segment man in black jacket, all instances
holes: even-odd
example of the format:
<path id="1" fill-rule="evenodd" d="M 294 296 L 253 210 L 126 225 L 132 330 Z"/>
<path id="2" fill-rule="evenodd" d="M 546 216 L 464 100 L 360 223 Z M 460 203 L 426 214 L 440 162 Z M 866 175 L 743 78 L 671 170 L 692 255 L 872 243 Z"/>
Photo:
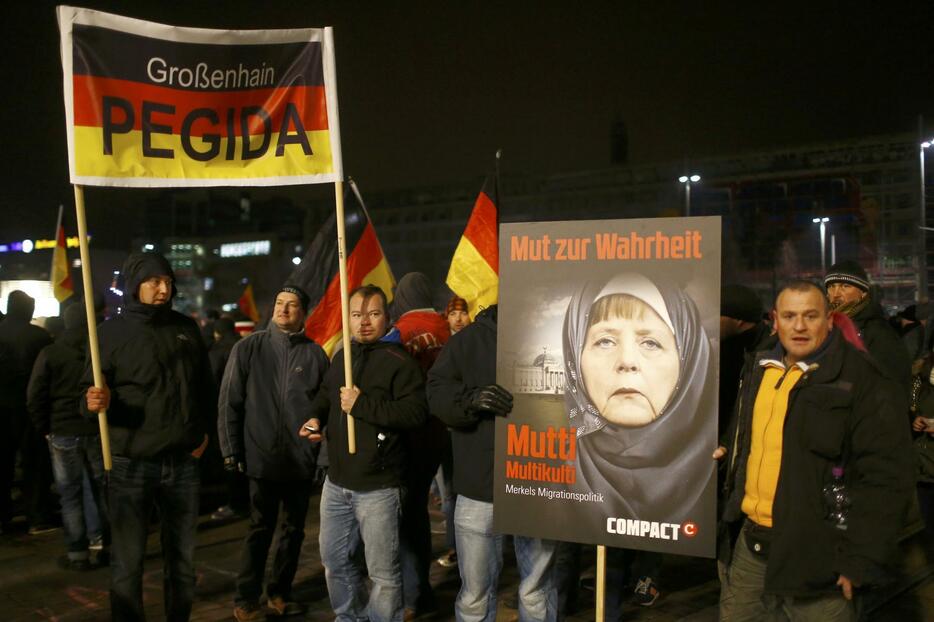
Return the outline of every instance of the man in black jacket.
<path id="1" fill-rule="evenodd" d="M 304 612 L 303 606 L 291 601 L 291 590 L 305 534 L 304 528 L 315 469 L 316 454 L 315 449 L 296 434 L 306 417 L 329 363 L 322 348 L 306 336 L 304 332 L 308 295 L 297 286 L 285 284 L 276 296 L 271 326 L 266 330 L 257 331 L 235 344 L 231 352 L 221 386 L 218 404 L 218 432 L 225 468 L 245 472 L 249 479 L 250 527 L 244 543 L 241 566 L 238 575 L 234 616 L 240 622 L 266 619 L 266 614 L 259 605 L 268 554 L 276 528 L 281 504 L 283 515 L 273 567 L 273 577 L 267 587 L 268 607 L 276 615 L 292 615 Z"/>
<path id="2" fill-rule="evenodd" d="M 871 292 L 868 275 L 859 264 L 851 260 L 844 260 L 833 265 L 823 279 L 833 310 L 847 315 L 853 320 L 868 351 L 885 373 L 902 385 L 906 398 L 909 392 L 912 360 L 907 348 L 886 319 L 882 308 Z"/>
<path id="3" fill-rule="evenodd" d="M 372 622 L 400 621 L 403 615 L 398 522 L 401 509 L 401 493 L 406 457 L 403 431 L 423 425 L 428 413 L 425 397 L 423 374 L 418 364 L 402 347 L 396 330 L 387 333 L 388 323 L 385 293 L 377 286 L 365 285 L 350 294 L 350 317 L 353 387 L 345 387 L 343 350 L 336 355 L 311 406 L 311 416 L 299 433 L 313 443 L 321 440 L 321 429 L 325 431 L 330 466 L 321 497 L 319 548 L 325 569 L 330 601 L 339 622 L 368 619 Z M 354 417 L 356 453 L 348 452 L 348 414 Z M 362 572 L 353 555 L 362 539 L 367 573 Z M 367 604 L 365 578 L 373 581 Z"/>
<path id="4" fill-rule="evenodd" d="M 503 536 L 492 531 L 495 416 L 507 416 L 512 408 L 512 396 L 496 383 L 496 355 L 497 309 L 495 305 L 481 312 L 472 323 L 451 338 L 428 375 L 428 396 L 431 412 L 450 426 L 453 447 L 454 487 L 457 497 L 455 509 L 455 533 L 459 568 L 462 585 L 455 604 L 457 620 L 494 620 L 496 615 L 496 590 L 502 563 Z M 555 621 L 557 613 L 557 596 L 554 574 L 556 542 L 516 535 L 513 542 L 520 572 L 519 601 L 519 620 Z"/>
<path id="5" fill-rule="evenodd" d="M 162 544 L 165 567 L 165 611 L 168 621 L 188 620 L 194 595 L 195 576 L 193 562 L 200 478 L 198 460 L 207 445 L 207 431 L 216 408 L 216 394 L 205 347 L 197 324 L 190 318 L 172 310 L 171 302 L 176 293 L 173 270 L 165 258 L 154 253 L 136 253 L 129 256 L 123 267 L 125 286 L 123 313 L 101 324 L 99 334 L 101 365 L 106 387 L 94 388 L 90 364 L 86 367 L 83 385 L 87 386 L 86 407 L 91 414 L 107 409 L 113 461 L 109 483 L 112 541 L 111 616 L 115 622 L 143 620 L 142 577 L 149 520 L 154 503 L 159 507 L 162 524 Z"/>
<path id="6" fill-rule="evenodd" d="M 23 490 L 27 503 L 27 516 L 31 533 L 42 533 L 51 529 L 49 519 L 52 502 L 49 490 L 52 480 L 51 465 L 46 442 L 31 424 L 27 413 L 26 402 L 27 386 L 34 363 L 41 350 L 53 341 L 47 331 L 31 324 L 35 304 L 35 300 L 23 291 L 15 290 L 9 294 L 7 301 L 7 315 L 0 324 L 0 374 L 4 379 L 4 389 L 0 394 L 0 522 L 5 524 L 12 519 L 11 491 L 17 448 L 21 452 L 23 465 Z"/>
<path id="7" fill-rule="evenodd" d="M 103 503 L 104 473 L 98 421 L 82 416 L 80 405 L 82 393 L 81 380 L 84 375 L 88 336 L 84 303 L 74 303 L 64 313 L 65 331 L 56 341 L 41 351 L 34 365 L 28 388 L 27 405 L 34 427 L 40 435 L 47 437 L 51 452 L 55 481 L 60 497 L 67 554 L 63 564 L 69 569 L 82 570 L 90 568 L 88 529 L 84 507 L 84 480 L 86 474 L 91 485 L 91 492 L 101 520 L 101 534 L 104 550 L 98 556 L 98 561 L 104 561 L 109 540 L 109 526 L 105 504 Z"/>
<path id="8" fill-rule="evenodd" d="M 776 325 L 780 342 L 774 351 L 758 353 L 744 375 L 729 436 L 731 448 L 719 447 L 713 457 L 727 460 L 720 561 L 724 564 L 720 605 L 720 620 L 758 620 L 783 615 L 791 619 L 852 620 L 856 617 L 851 601 L 855 588 L 878 583 L 894 553 L 896 538 L 913 484 L 909 439 L 903 419 L 906 406 L 892 380 L 884 376 L 873 361 L 846 341 L 840 329 L 833 328 L 827 299 L 816 284 L 798 280 L 783 287 L 776 300 Z M 832 483 L 842 481 L 844 492 L 830 500 L 824 490 Z"/>

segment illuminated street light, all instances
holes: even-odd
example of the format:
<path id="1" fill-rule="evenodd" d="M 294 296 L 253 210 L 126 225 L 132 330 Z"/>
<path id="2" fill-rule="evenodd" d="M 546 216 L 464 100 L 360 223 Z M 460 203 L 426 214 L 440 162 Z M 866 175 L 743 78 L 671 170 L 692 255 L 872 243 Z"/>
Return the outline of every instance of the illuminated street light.
<path id="1" fill-rule="evenodd" d="M 690 201 L 691 187 L 692 183 L 696 183 L 701 180 L 701 176 L 698 174 L 691 174 L 689 175 L 683 175 L 678 178 L 678 181 L 684 185 L 685 189 L 685 216 L 691 216 L 691 206 Z"/>
<path id="2" fill-rule="evenodd" d="M 825 257 L 826 253 L 826 225 L 830 222 L 830 218 L 826 217 L 816 217 L 812 219 L 812 223 L 819 224 L 820 228 L 821 261 L 821 270 L 822 274 L 826 274 L 826 261 Z"/>
<path id="3" fill-rule="evenodd" d="M 299 265 L 301 262 L 301 257 L 297 256 L 294 256 L 292 259 L 292 263 L 295 265 Z"/>
<path id="4" fill-rule="evenodd" d="M 926 244 L 926 199 L 925 176 L 925 150 L 934 144 L 934 138 L 921 142 L 919 151 L 920 183 L 919 217 L 920 221 L 919 228 L 920 237 L 919 241 L 918 290 L 918 297 L 919 301 L 927 297 L 927 291 L 928 287 L 927 278 L 927 268 L 926 263 L 927 259 Z"/>

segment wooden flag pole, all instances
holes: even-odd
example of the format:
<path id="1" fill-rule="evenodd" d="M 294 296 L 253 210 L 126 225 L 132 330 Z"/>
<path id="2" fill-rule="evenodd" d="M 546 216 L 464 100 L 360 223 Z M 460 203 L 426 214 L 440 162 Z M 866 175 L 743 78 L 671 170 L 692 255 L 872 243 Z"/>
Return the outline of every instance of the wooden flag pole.
<path id="1" fill-rule="evenodd" d="M 603 622 L 605 614 L 605 586 L 606 564 L 606 547 L 602 545 L 597 545 L 597 562 L 595 582 L 595 622 Z"/>
<path id="2" fill-rule="evenodd" d="M 83 286 L 89 340 L 88 345 L 91 356 L 94 386 L 103 389 L 104 383 L 101 368 L 92 282 L 83 187 L 79 185 L 74 185 L 74 190 Z M 106 410 L 100 410 L 98 414 L 98 419 L 104 467 L 105 471 L 111 471 L 112 465 L 109 432 Z"/>
<path id="3" fill-rule="evenodd" d="M 346 259 L 346 241 L 343 191 L 343 181 L 335 181 L 335 190 L 339 272 L 341 299 L 343 357 L 345 380 L 345 387 L 353 387 L 349 322 L 349 302 L 348 281 Z M 356 454 L 355 424 L 354 417 L 347 413 L 348 453 Z"/>

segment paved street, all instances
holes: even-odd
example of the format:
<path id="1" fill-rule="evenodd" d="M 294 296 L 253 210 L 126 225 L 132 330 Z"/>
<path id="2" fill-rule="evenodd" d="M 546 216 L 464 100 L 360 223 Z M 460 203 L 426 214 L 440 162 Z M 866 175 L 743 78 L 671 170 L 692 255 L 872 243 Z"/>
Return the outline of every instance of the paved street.
<path id="1" fill-rule="evenodd" d="M 107 593 L 109 570 L 104 568 L 82 573 L 60 570 L 56 559 L 64 552 L 61 530 L 39 536 L 26 536 L 23 523 L 0 535 L 0 621 L 39 620 L 66 622 L 109 620 Z M 246 530 L 246 521 L 240 520 L 224 524 L 212 524 L 205 514 L 200 525 L 196 555 L 198 578 L 193 620 L 209 622 L 232 619 L 233 590 L 241 540 Z M 652 608 L 632 606 L 627 609 L 627 619 L 661 621 L 687 620 L 698 622 L 715 620 L 718 588 L 714 561 L 674 556 L 667 557 L 659 582 L 663 594 Z M 867 617 L 871 620 L 908 622 L 934 619 L 934 581 L 926 561 L 933 558 L 922 549 L 920 536 L 915 536 L 903 546 L 903 575 L 896 586 L 873 596 L 869 602 L 878 607 L 882 596 L 896 596 Z M 294 592 L 296 599 L 309 605 L 305 620 L 317 621 L 332 620 L 316 538 L 318 517 L 316 496 L 308 516 L 306 541 Z M 148 620 L 162 620 L 162 573 L 157 533 L 151 535 L 144 583 Z M 436 564 L 432 568 L 432 582 L 437 588 L 441 612 L 429 620 L 453 620 L 453 601 L 459 584 L 456 569 L 445 569 Z M 511 620 L 516 614 L 504 604 L 514 599 L 518 581 L 514 562 L 508 554 L 501 587 L 498 620 Z M 592 591 L 581 591 L 582 610 L 568 619 L 572 621 L 594 620 Z M 585 574 L 593 574 L 593 549 L 587 549 L 584 555 Z M 443 534 L 433 535 L 436 552 L 444 551 Z M 443 523 L 435 513 L 432 524 L 435 531 L 443 530 Z"/>

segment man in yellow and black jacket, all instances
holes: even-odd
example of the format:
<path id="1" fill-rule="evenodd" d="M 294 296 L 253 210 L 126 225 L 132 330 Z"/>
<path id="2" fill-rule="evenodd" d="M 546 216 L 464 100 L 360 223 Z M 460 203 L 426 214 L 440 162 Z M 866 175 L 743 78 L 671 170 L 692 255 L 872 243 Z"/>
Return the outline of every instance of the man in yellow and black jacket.
<path id="1" fill-rule="evenodd" d="M 853 590 L 880 582 L 895 550 L 896 537 L 913 484 L 908 432 L 903 417 L 906 407 L 900 386 L 883 375 L 871 358 L 849 343 L 832 322 L 826 296 L 821 288 L 804 280 L 785 285 L 776 299 L 776 325 L 780 344 L 772 352 L 760 352 L 744 372 L 727 441 L 714 455 L 727 464 L 719 560 L 723 563 L 720 620 L 770 619 L 774 615 L 797 619 L 854 620 Z M 835 469 L 842 469 L 846 497 L 843 520 L 834 523 L 823 491 Z"/>

